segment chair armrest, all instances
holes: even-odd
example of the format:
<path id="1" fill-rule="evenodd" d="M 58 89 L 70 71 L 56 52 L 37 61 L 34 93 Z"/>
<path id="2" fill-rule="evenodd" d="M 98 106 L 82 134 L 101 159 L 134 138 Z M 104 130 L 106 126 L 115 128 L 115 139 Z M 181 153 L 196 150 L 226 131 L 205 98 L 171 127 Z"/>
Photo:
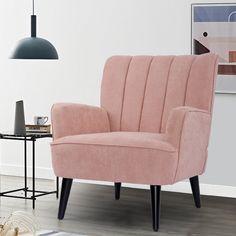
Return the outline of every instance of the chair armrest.
<path id="1" fill-rule="evenodd" d="M 106 111 L 102 108 L 91 106 L 79 104 L 69 103 L 57 103 L 59 104 L 54 104 L 51 110 L 52 127 L 53 139 L 57 139 L 61 137 L 72 135 L 92 133 L 106 132 L 110 132 L 110 127 L 108 115 Z"/>
<path id="2" fill-rule="evenodd" d="M 202 174 L 204 172 L 207 156 L 207 151 L 209 140 L 210 131 L 211 123 L 211 113 L 205 110 L 203 110 L 192 107 L 182 106 L 184 107 L 178 107 L 172 110 L 170 114 L 167 122 L 166 131 L 166 135 L 167 141 L 173 145 L 178 151 L 178 164 L 175 178 L 175 182 L 181 180 L 192 177 L 193 176 Z"/>

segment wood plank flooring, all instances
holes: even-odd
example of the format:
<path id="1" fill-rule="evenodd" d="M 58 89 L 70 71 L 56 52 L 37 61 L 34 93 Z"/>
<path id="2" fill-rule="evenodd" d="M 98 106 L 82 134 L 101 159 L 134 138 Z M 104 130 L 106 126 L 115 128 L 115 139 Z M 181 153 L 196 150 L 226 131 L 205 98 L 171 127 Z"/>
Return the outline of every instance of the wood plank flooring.
<path id="1" fill-rule="evenodd" d="M 153 235 L 168 236 L 166 235 L 177 236 L 203 235 L 210 236 L 236 236 L 236 199 L 202 196 L 202 209 L 196 209 L 191 195 L 178 193 L 162 192 L 161 217 L 160 229 L 158 233 L 152 231 L 150 201 L 150 193 L 146 190 L 123 188 L 121 190 L 121 198 L 118 202 L 114 200 L 114 188 L 109 186 L 102 186 L 89 184 L 73 183 L 70 197 L 65 217 L 62 221 L 57 220 L 58 201 L 54 195 L 50 195 L 37 199 L 36 204 L 36 209 L 32 211 L 32 202 L 28 200 L 5 198 L 0 198 L 0 217 L 6 216 L 13 211 L 18 210 L 24 210 L 34 214 L 42 228 L 60 230 L 94 236 L 107 235 L 121 236 L 125 235 L 138 236 Z M 23 179 L 18 177 L 11 177 L 1 176 L 1 190 L 23 186 Z M 38 189 L 49 190 L 55 186 L 53 181 L 42 180 L 38 180 L 37 185 Z"/>

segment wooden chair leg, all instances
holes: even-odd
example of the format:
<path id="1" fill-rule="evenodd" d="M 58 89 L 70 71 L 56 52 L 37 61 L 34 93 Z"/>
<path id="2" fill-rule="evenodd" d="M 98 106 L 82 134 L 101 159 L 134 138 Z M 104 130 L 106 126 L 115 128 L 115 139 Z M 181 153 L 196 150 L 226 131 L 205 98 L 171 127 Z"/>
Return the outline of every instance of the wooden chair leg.
<path id="1" fill-rule="evenodd" d="M 58 215 L 58 219 L 60 219 L 60 220 L 64 218 L 65 213 L 68 201 L 68 200 L 70 193 L 71 188 L 73 179 L 63 178 L 62 181 L 61 193 L 60 198 L 59 208 Z"/>
<path id="2" fill-rule="evenodd" d="M 154 231 L 158 231 L 159 227 L 160 217 L 160 202 L 161 186 L 157 185 L 151 185 L 150 187 L 151 193 L 151 197 L 152 215 L 153 229 Z"/>
<path id="3" fill-rule="evenodd" d="M 115 183 L 115 199 L 118 200 L 120 199 L 120 194 L 121 184 L 122 183 L 119 182 Z"/>
<path id="4" fill-rule="evenodd" d="M 199 208 L 201 207 L 200 194 L 199 181 L 198 176 L 193 176 L 195 177 L 190 178 L 190 182 L 192 191 L 195 204 L 196 207 Z"/>

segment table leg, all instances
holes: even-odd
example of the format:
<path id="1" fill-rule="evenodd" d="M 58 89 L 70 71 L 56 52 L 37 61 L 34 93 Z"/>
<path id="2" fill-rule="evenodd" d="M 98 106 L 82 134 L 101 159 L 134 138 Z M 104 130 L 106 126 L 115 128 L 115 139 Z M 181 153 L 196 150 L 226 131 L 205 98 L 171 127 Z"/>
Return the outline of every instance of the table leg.
<path id="1" fill-rule="evenodd" d="M 25 190 L 25 197 L 27 197 L 27 188 L 28 190 L 27 183 L 27 140 L 25 136 L 24 143 L 24 176 L 25 188 L 24 192 Z"/>
<path id="2" fill-rule="evenodd" d="M 56 177 L 56 197 L 58 200 L 59 194 L 59 177 Z"/>
<path id="3" fill-rule="evenodd" d="M 35 208 L 35 139 L 31 140 L 33 141 L 32 144 L 32 195 L 33 209 Z"/>

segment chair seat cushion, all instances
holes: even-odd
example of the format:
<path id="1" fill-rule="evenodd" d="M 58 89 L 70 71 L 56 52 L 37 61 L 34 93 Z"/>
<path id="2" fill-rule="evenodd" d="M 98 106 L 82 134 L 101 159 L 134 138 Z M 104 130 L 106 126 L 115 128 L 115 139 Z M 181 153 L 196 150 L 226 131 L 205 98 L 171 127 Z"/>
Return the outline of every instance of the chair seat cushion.
<path id="1" fill-rule="evenodd" d="M 165 134 L 138 132 L 109 132 L 105 133 L 83 134 L 63 137 L 56 140 L 51 144 L 52 148 L 52 158 L 54 170 L 56 175 L 61 177 L 70 178 L 86 179 L 119 182 L 160 185 L 173 183 L 178 160 L 177 156 L 177 151 L 172 145 L 165 141 Z"/>

